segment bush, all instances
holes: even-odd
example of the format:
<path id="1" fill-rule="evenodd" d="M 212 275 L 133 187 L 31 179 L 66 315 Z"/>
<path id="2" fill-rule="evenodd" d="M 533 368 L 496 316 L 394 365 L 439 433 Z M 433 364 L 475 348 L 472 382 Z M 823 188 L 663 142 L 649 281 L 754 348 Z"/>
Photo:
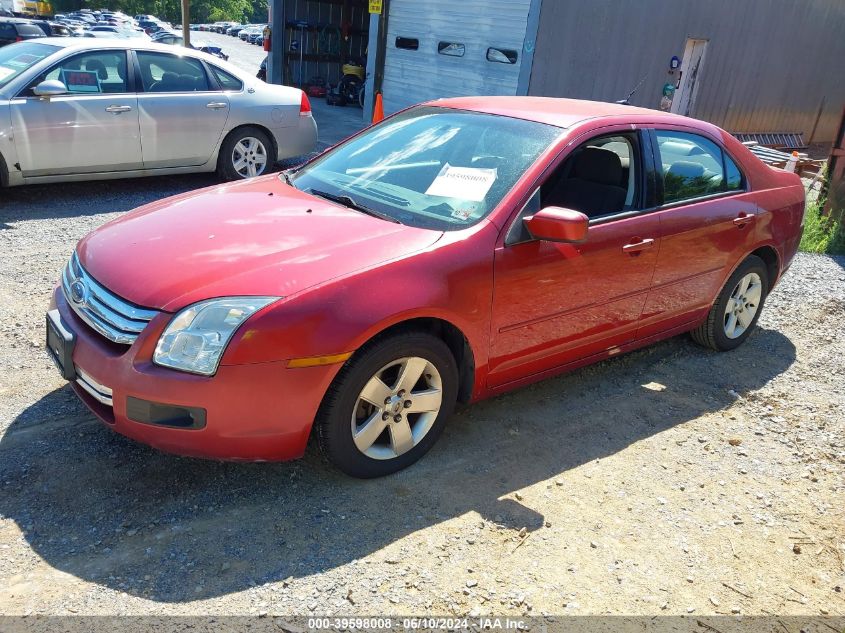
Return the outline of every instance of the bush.
<path id="1" fill-rule="evenodd" d="M 804 231 L 800 245 L 800 250 L 813 253 L 838 254 L 845 254 L 845 224 L 841 218 L 823 215 L 824 200 L 808 204 L 805 216 Z"/>

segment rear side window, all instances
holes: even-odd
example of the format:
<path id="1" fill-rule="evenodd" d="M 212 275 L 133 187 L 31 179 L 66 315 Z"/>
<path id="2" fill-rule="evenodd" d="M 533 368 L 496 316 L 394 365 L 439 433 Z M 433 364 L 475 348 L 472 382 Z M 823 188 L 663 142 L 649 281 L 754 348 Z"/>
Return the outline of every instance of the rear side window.
<path id="1" fill-rule="evenodd" d="M 744 179 L 741 172 L 733 160 L 726 154 L 724 154 L 724 158 L 726 175 L 726 187 L 727 191 L 734 191 L 744 189 Z"/>
<path id="2" fill-rule="evenodd" d="M 702 136 L 683 132 L 657 130 L 656 134 L 663 175 L 665 204 L 702 197 L 728 191 L 743 189 L 743 180 L 742 175 L 735 163 L 729 158 L 717 144 Z"/>
<path id="3" fill-rule="evenodd" d="M 12 24 L 8 23 L 0 23 L 0 39 L 9 40 L 14 40 L 17 36 L 17 32 L 15 28 Z"/>
<path id="4" fill-rule="evenodd" d="M 213 72 L 224 91 L 240 91 L 243 87 L 242 82 L 237 78 L 231 74 L 215 66 L 211 66 Z"/>
<path id="5" fill-rule="evenodd" d="M 138 51 L 137 54 L 144 92 L 179 92 L 210 91 L 209 83 L 202 63 L 196 59 L 163 53 Z"/>

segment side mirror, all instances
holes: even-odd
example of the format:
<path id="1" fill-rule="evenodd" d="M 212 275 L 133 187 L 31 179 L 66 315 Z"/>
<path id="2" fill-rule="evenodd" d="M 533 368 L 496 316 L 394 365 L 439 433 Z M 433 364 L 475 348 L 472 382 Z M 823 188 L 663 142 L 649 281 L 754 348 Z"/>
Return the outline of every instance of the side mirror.
<path id="1" fill-rule="evenodd" d="M 536 239 L 554 242 L 582 242 L 586 240 L 589 222 L 589 218 L 583 213 L 570 209 L 558 207 L 546 207 L 533 215 L 523 219 L 524 224 L 529 233 Z"/>
<path id="2" fill-rule="evenodd" d="M 67 88 L 61 81 L 55 80 L 45 80 L 34 87 L 33 92 L 36 96 L 49 98 L 49 97 L 62 95 L 67 93 Z"/>

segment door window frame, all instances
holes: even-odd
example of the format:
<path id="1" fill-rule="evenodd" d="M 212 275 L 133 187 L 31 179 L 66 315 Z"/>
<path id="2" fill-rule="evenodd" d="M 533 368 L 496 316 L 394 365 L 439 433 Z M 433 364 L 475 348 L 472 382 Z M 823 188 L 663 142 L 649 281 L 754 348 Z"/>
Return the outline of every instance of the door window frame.
<path id="1" fill-rule="evenodd" d="M 48 75 L 64 64 L 78 57 L 101 53 L 123 53 L 125 57 L 127 75 L 125 81 L 127 88 L 125 92 L 69 92 L 56 96 L 61 97 L 87 98 L 108 96 L 117 97 L 129 95 L 134 95 L 136 86 L 134 68 L 129 50 L 121 48 L 104 48 L 76 52 L 61 58 L 55 62 L 43 72 L 40 72 L 22 88 L 14 98 L 41 100 L 42 97 L 32 94 L 32 89 L 37 85 L 39 77 Z"/>
<path id="2" fill-rule="evenodd" d="M 678 125 L 659 125 L 657 126 L 649 126 L 646 130 L 651 139 L 652 155 L 652 160 L 656 170 L 656 192 L 655 209 L 669 209 L 692 204 L 744 194 L 752 191 L 742 165 L 725 147 L 723 143 L 701 130 Z M 723 186 L 727 187 L 727 173 L 725 156 L 733 162 L 740 174 L 742 186 L 738 189 L 721 191 L 691 198 L 664 203 L 664 177 L 657 135 L 657 131 L 668 133 L 682 133 L 700 137 L 712 143 L 722 151 Z"/>
<path id="3" fill-rule="evenodd" d="M 502 232 L 502 246 L 508 247 L 536 240 L 532 239 L 519 239 L 523 232 L 515 228 L 523 219 L 530 202 L 541 188 L 578 148 L 594 140 L 611 136 L 636 135 L 636 141 L 633 148 L 639 169 L 638 188 L 635 197 L 635 208 L 589 219 L 590 227 L 651 213 L 659 209 L 656 196 L 656 186 L 658 181 L 657 168 L 654 160 L 653 139 L 648 127 L 635 124 L 621 124 L 592 130 L 568 142 L 535 180 L 530 188 L 530 194 L 520 201 L 517 212 L 511 215 Z"/>

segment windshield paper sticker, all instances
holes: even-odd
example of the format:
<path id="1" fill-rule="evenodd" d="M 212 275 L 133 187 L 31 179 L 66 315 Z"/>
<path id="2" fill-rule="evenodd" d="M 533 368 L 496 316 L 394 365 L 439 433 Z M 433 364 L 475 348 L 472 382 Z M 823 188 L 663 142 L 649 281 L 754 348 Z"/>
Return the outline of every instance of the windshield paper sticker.
<path id="1" fill-rule="evenodd" d="M 455 198 L 478 202 L 482 201 L 494 183 L 497 177 L 497 169 L 462 167 L 456 167 L 446 163 L 425 193 L 427 195 Z"/>
<path id="2" fill-rule="evenodd" d="M 77 70 L 62 69 L 60 73 L 60 78 L 70 92 L 92 92 L 97 93 L 101 92 L 99 82 L 97 71 Z"/>
<path id="3" fill-rule="evenodd" d="M 16 72 L 15 70 L 1 66 L 0 67 L 0 80 L 2 80 L 8 77 Z"/>

